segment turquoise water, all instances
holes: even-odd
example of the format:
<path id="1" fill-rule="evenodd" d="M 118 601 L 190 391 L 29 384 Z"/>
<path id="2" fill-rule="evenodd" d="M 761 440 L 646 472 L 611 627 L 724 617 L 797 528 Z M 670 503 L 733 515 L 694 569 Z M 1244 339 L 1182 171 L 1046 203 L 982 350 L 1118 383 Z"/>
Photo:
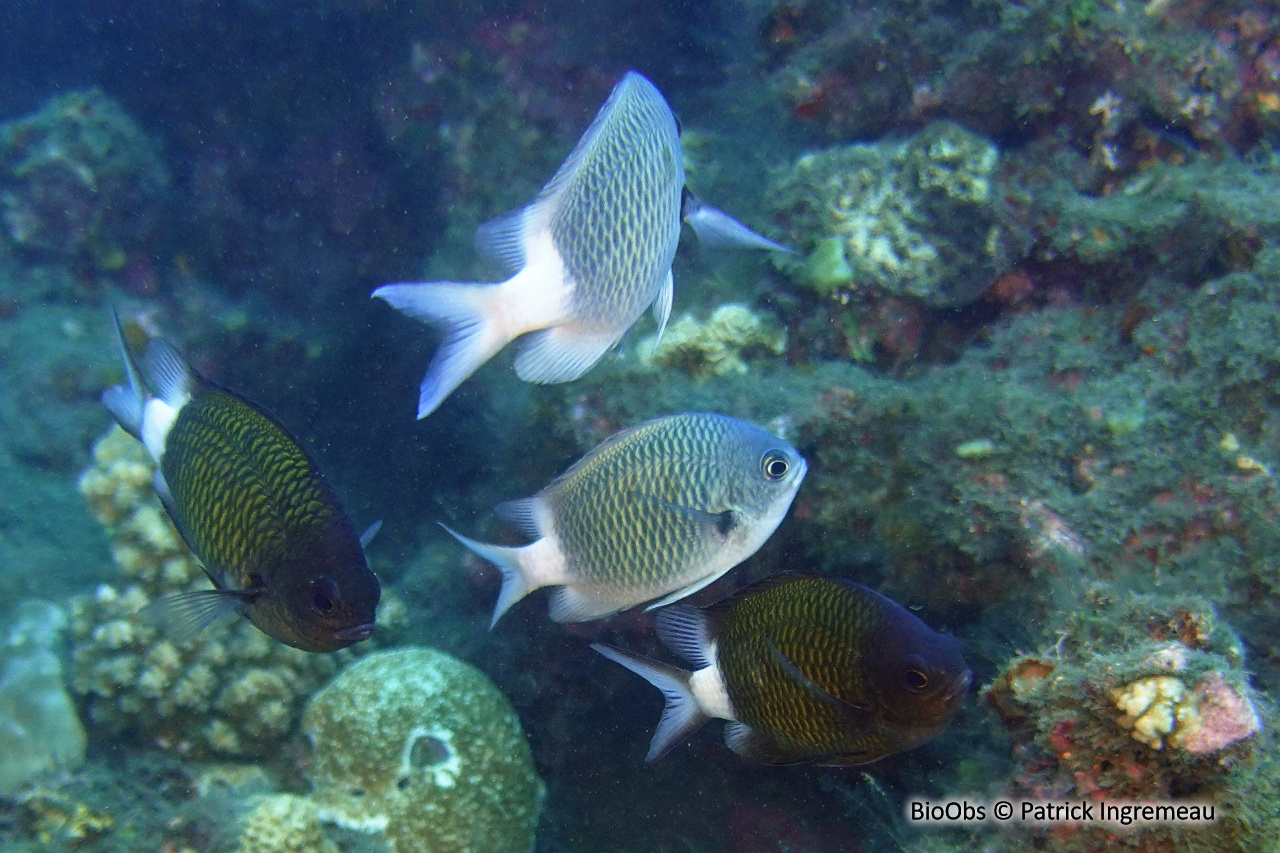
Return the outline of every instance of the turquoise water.
<path id="1" fill-rule="evenodd" d="M 1118 806 L 1154 803 L 1213 808 L 1179 822 L 1154 811 L 1121 837 L 1138 849 L 1271 850 L 1277 832 L 1275 723 L 1280 341 L 1280 169 L 1280 10 L 1272 3 L 1089 2 L 520 4 L 184 2 L 156 6 L 68 0 L 0 9 L 0 493 L 0 848 L 18 850 L 597 850 L 738 853 L 990 849 L 1098 850 L 1120 831 Z M 714 720 L 653 765 L 642 761 L 663 706 L 658 691 L 588 649 L 598 641 L 676 664 L 643 608 L 577 626 L 553 624 L 537 591 L 487 630 L 501 577 L 450 539 L 437 521 L 488 542 L 525 543 L 491 507 L 532 494 L 611 434 L 649 417 L 710 410 L 754 422 L 791 442 L 810 468 L 789 512 L 761 550 L 688 601 L 702 607 L 777 571 L 816 571 L 868 584 L 961 641 L 974 683 L 953 722 L 925 745 L 861 767 L 761 766 L 729 752 Z M 672 318 L 657 350 L 647 315 L 583 378 L 555 386 L 519 382 L 509 347 L 417 422 L 417 389 L 440 335 L 368 296 L 387 282 L 502 280 L 472 243 L 478 225 L 535 199 L 627 69 L 651 78 L 679 118 L 688 189 L 796 254 L 704 248 L 687 228 L 675 259 Z M 270 409 L 327 473 L 357 530 L 383 522 L 367 553 L 384 591 L 376 637 L 333 656 L 296 652 L 232 618 L 187 643 L 168 639 L 136 611 L 158 595 L 208 585 L 154 498 L 146 452 L 114 429 L 99 393 L 122 380 L 108 306 L 115 305 L 131 334 L 167 337 L 202 374 Z M 365 723 L 410 696 L 385 726 L 334 728 L 333 700 L 376 653 L 429 646 L 471 666 L 417 664 L 348 701 Z M 962 819 L 925 823 L 910 802 L 954 803 Z M 1014 815 L 966 821 L 964 805 L 991 815 L 1006 801 Z M 1047 812 L 1047 804 L 1078 806 L 1074 824 Z"/>

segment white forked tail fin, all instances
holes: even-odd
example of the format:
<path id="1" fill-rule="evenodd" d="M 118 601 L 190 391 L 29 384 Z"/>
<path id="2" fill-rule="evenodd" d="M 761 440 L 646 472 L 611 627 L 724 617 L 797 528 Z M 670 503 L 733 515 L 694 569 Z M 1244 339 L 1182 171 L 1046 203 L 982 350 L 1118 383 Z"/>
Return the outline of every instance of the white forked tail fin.
<path id="1" fill-rule="evenodd" d="M 488 561 L 498 568 L 502 575 L 502 586 L 490 624 L 491 630 L 506 611 L 535 588 L 531 583 L 527 573 L 521 563 L 521 548 L 494 545 L 477 541 L 458 533 L 442 523 L 441 527 L 463 545 L 475 554 Z"/>
<path id="2" fill-rule="evenodd" d="M 645 759 L 646 763 L 655 761 L 705 723 L 708 718 L 703 712 L 690 686 L 690 672 L 601 644 L 591 644 L 592 649 L 644 678 L 663 693 L 666 703 Z"/>
<path id="3" fill-rule="evenodd" d="M 444 329 L 445 336 L 421 384 L 417 418 L 424 418 L 438 407 L 459 385 L 510 341 L 511 337 L 500 321 L 499 285 L 472 284 L 447 282 L 389 284 L 378 288 L 372 293 L 403 313 Z"/>

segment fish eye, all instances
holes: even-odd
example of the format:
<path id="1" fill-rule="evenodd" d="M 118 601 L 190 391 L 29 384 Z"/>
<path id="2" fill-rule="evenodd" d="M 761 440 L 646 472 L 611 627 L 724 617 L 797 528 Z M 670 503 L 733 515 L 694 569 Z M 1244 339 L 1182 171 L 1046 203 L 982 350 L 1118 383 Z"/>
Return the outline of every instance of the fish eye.
<path id="1" fill-rule="evenodd" d="M 770 480 L 780 480 L 786 475 L 790 467 L 789 461 L 781 451 L 774 450 L 766 453 L 762 459 L 761 468 L 765 477 Z"/>
<path id="2" fill-rule="evenodd" d="M 908 690 L 918 693 L 924 691 L 929 687 L 930 681 L 927 674 L 920 669 L 910 668 L 905 671 L 903 678 L 904 683 Z"/>
<path id="3" fill-rule="evenodd" d="M 312 610 L 322 616 L 331 616 L 337 609 L 337 586 L 329 577 L 321 577 L 314 582 L 311 603 Z"/>

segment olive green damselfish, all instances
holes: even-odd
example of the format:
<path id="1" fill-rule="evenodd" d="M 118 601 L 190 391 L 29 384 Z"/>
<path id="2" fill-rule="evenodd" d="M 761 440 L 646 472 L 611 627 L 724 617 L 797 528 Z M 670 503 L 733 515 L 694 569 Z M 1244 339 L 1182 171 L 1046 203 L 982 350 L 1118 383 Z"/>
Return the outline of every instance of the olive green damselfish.
<path id="1" fill-rule="evenodd" d="M 551 598 L 550 615 L 556 622 L 578 622 L 599 618 L 660 597 L 654 607 L 669 603 L 706 586 L 759 549 L 781 522 L 806 473 L 806 461 L 785 441 L 752 424 L 714 413 L 685 413 L 642 422 L 605 440 L 534 497 L 502 504 L 497 511 L 520 525 L 536 542 L 516 549 L 474 541 L 449 530 L 460 542 L 501 569 L 505 577 L 492 622 L 528 592 L 544 586 L 558 586 Z"/>
<path id="2" fill-rule="evenodd" d="M 140 369 L 131 358 L 117 319 L 116 330 L 129 382 L 106 390 L 101 399 L 124 429 L 143 442 L 157 464 L 154 487 L 179 532 L 200 561 L 215 588 L 168 596 L 156 602 L 156 611 L 180 636 L 195 633 L 227 611 L 238 611 L 265 633 L 300 650 L 330 652 L 371 636 L 381 587 L 366 562 L 362 544 L 333 491 L 302 447 L 274 417 L 258 406 L 194 373 L 167 341 L 149 340 Z"/>
<path id="3" fill-rule="evenodd" d="M 904 608 L 875 591 L 843 579 L 808 573 L 786 573 L 765 578 L 704 609 L 681 605 L 661 611 L 656 621 L 662 642 L 695 665 L 692 673 L 597 643 L 592 648 L 650 681 L 664 693 L 667 703 L 646 760 L 654 761 L 710 718 L 730 720 L 725 733 L 726 745 L 747 759 L 772 764 L 811 762 L 830 765 L 863 764 L 920 745 L 937 735 L 952 718 L 972 679 L 955 638 L 936 632 Z"/>

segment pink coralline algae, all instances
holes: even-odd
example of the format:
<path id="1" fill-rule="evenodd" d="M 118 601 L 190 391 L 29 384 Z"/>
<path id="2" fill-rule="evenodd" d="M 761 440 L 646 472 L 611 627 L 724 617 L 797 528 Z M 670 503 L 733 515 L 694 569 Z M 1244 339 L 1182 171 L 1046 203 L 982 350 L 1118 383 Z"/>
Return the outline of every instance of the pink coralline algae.
<path id="1" fill-rule="evenodd" d="M 1251 702 L 1219 674 L 1213 671 L 1196 684 L 1194 690 L 1199 699 L 1201 720 L 1198 728 L 1187 735 L 1181 744 L 1186 751 L 1195 754 L 1205 754 L 1215 752 L 1232 743 L 1251 737 L 1260 730 L 1261 724 L 1259 717 Z"/>

